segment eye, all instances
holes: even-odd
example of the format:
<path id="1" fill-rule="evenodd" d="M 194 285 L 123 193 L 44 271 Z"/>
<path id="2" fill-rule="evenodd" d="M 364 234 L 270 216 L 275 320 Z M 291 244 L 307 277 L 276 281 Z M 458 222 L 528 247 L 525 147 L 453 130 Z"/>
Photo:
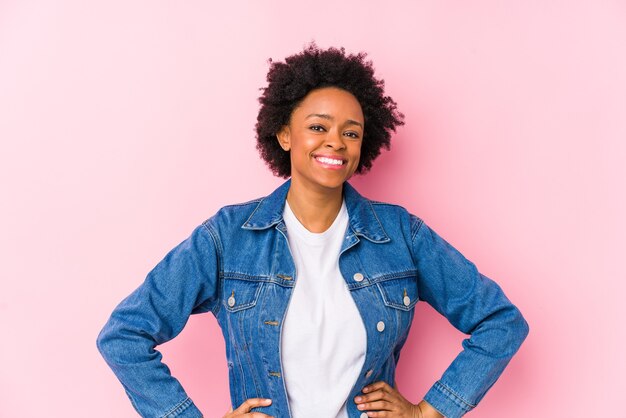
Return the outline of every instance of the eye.
<path id="1" fill-rule="evenodd" d="M 326 130 L 325 129 L 323 126 L 319 125 L 313 125 L 308 128 L 310 129 L 318 132 L 322 132 Z"/>
<path id="2" fill-rule="evenodd" d="M 359 134 L 355 132 L 346 132 L 345 135 L 347 135 L 352 138 L 354 139 L 358 139 L 359 138 Z"/>

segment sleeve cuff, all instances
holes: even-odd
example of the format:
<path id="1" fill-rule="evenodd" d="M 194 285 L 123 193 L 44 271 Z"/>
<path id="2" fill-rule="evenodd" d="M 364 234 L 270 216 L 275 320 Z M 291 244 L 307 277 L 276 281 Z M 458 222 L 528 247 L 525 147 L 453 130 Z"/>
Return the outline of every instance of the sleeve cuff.
<path id="1" fill-rule="evenodd" d="M 203 418 L 203 415 L 190 398 L 186 398 L 186 399 L 164 414 L 162 418 Z"/>
<path id="2" fill-rule="evenodd" d="M 437 381 L 425 395 L 423 399 L 436 409 L 447 418 L 459 418 L 471 410 L 476 406 L 463 399 L 448 387 L 439 381 Z"/>

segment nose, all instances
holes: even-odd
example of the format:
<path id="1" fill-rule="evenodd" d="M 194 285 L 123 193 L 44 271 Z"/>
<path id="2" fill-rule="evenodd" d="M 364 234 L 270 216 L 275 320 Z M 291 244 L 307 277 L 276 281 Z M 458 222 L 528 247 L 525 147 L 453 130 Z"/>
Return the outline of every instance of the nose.
<path id="1" fill-rule="evenodd" d="M 340 130 L 331 130 L 326 137 L 325 146 L 328 148 L 338 149 L 342 149 L 347 148 L 345 144 L 344 139 Z"/>

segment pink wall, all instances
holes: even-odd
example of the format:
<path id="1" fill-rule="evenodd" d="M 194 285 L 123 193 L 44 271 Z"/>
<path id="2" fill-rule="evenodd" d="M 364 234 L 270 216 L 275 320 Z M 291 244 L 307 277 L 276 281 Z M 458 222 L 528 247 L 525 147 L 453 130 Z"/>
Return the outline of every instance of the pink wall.
<path id="1" fill-rule="evenodd" d="M 221 206 L 267 194 L 283 180 L 273 178 L 259 158 L 253 142 L 259 89 L 264 84 L 268 58 L 281 59 L 314 38 L 320 46 L 343 45 L 351 52 L 367 51 L 407 119 L 394 139 L 392 150 L 383 154 L 370 174 L 352 182 L 366 196 L 401 204 L 420 216 L 478 265 L 482 272 L 497 281 L 530 321 L 531 334 L 506 371 L 471 416 L 490 418 L 614 416 L 624 410 L 618 395 L 623 395 L 624 291 L 626 142 L 626 5 L 617 1 L 404 1 L 388 7 L 379 2 L 317 2 L 300 6 L 288 1 L 211 2 L 121 1 L 5 1 L 0 2 L 0 248 L 2 255 L 0 291 L 0 412 L 3 417 L 128 417 L 135 416 L 123 390 L 96 350 L 95 337 L 115 305 L 141 282 L 148 271 L 198 224 Z M 228 405 L 224 344 L 212 315 L 193 317 L 181 335 L 161 348 L 169 365 L 208 417 L 222 416 Z M 417 402 L 461 348 L 462 335 L 425 304 L 418 307 L 415 324 L 401 361 L 398 382 L 404 395 Z"/>

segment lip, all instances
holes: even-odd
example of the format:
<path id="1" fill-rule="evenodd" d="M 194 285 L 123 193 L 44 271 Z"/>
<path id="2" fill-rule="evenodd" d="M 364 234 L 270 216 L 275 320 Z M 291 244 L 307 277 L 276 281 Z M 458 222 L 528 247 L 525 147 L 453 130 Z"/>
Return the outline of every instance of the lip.
<path id="1" fill-rule="evenodd" d="M 313 154 L 313 157 L 316 158 L 321 157 L 333 159 L 337 160 L 341 160 L 344 165 L 347 161 L 346 159 L 339 155 L 327 154 Z"/>
<path id="2" fill-rule="evenodd" d="M 342 157 L 337 155 L 327 154 L 313 154 L 313 158 L 316 162 L 318 164 L 327 169 L 334 170 L 340 170 L 346 167 L 347 160 Z M 342 161 L 341 165 L 328 164 L 318 160 L 319 157 L 323 157 Z"/>

